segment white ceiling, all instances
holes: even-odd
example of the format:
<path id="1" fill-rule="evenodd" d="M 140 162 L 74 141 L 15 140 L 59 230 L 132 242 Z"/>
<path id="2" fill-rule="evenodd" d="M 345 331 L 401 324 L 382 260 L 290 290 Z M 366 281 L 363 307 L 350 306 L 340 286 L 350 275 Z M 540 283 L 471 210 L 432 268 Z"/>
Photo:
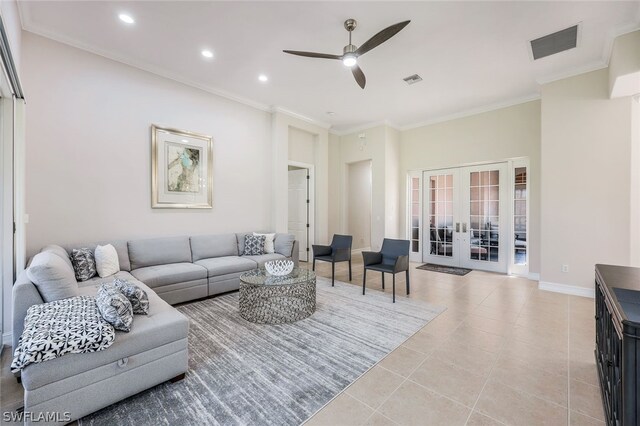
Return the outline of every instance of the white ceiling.
<path id="1" fill-rule="evenodd" d="M 515 103 L 537 97 L 540 83 L 606 66 L 613 37 L 640 27 L 640 1 L 627 2 L 450 2 L 257 2 L 85 1 L 22 1 L 20 7 L 24 29 L 190 84 L 264 108 L 278 107 L 330 125 L 338 132 L 375 122 L 387 121 L 401 127 L 436 121 L 462 113 Z M 367 89 L 360 89 L 348 69 L 338 61 L 297 57 L 282 53 L 282 49 L 301 50 L 340 54 L 348 39 L 342 23 L 348 18 L 356 18 L 359 27 L 353 32 L 354 44 L 359 45 L 381 29 L 408 18 L 413 22 L 390 40 L 360 58 L 359 63 L 367 77 Z M 528 41 L 581 22 L 581 31 L 578 48 L 533 62 L 530 56 Z M 136 18 L 136 23 L 128 27 L 116 18 L 123 11 Z M 418 73 L 425 80 L 409 87 L 401 78 Z M 205 61 L 200 54 L 202 48 L 212 48 L 216 58 Z M 269 75 L 269 83 L 260 83 L 257 78 L 260 73 Z"/>

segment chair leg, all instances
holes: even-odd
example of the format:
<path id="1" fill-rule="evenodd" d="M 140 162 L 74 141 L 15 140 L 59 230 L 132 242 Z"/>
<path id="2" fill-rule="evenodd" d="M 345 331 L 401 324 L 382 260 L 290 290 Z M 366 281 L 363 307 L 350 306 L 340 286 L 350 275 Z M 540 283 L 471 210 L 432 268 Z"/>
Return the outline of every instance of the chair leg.
<path id="1" fill-rule="evenodd" d="M 332 287 L 334 286 L 335 276 L 335 262 L 332 262 Z"/>
<path id="2" fill-rule="evenodd" d="M 406 292 L 408 296 L 410 293 L 410 274 L 408 269 L 406 272 Z"/>
<path id="3" fill-rule="evenodd" d="M 385 287 L 385 281 L 384 272 L 382 272 L 382 288 L 384 291 Z"/>
<path id="4" fill-rule="evenodd" d="M 314 258 L 313 260 L 312 271 L 316 271 L 315 270 L 316 259 Z"/>
<path id="5" fill-rule="evenodd" d="M 349 269 L 349 281 L 353 280 L 352 279 L 352 269 L 351 260 L 348 261 Z"/>
<path id="6" fill-rule="evenodd" d="M 392 300 L 393 298 L 393 303 L 395 303 L 395 275 L 397 274 L 392 274 L 393 276 L 393 283 L 392 287 L 393 287 L 392 293 L 393 295 Z"/>
<path id="7" fill-rule="evenodd" d="M 365 295 L 366 276 L 366 268 L 364 269 L 363 278 L 363 295 Z"/>

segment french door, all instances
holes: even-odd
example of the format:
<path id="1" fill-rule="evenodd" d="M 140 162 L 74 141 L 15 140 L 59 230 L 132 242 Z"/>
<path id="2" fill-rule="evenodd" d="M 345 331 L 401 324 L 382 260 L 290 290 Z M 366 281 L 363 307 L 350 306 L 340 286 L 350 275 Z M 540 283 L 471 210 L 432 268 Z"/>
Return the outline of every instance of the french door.
<path id="1" fill-rule="evenodd" d="M 508 168 L 506 163 L 493 164 L 426 171 L 423 175 L 423 258 L 425 262 L 449 266 L 455 266 L 499 272 L 507 272 L 508 260 L 507 237 L 509 225 L 508 200 Z"/>

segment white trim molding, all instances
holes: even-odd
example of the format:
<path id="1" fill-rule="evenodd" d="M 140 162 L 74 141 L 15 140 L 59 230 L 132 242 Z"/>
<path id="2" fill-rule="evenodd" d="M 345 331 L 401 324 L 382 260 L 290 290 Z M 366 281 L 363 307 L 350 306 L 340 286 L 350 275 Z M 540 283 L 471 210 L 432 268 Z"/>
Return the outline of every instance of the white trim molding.
<path id="1" fill-rule="evenodd" d="M 538 273 L 533 272 L 529 272 L 527 276 L 528 279 L 531 280 L 536 281 L 540 281 L 540 274 Z"/>
<path id="2" fill-rule="evenodd" d="M 2 336 L 2 340 L 4 344 L 4 345 L 8 345 L 11 346 L 12 338 L 12 332 L 4 332 Z"/>
<path id="3" fill-rule="evenodd" d="M 541 290 L 571 295 L 591 298 L 595 298 L 595 289 L 564 284 L 540 281 L 538 287 Z"/>

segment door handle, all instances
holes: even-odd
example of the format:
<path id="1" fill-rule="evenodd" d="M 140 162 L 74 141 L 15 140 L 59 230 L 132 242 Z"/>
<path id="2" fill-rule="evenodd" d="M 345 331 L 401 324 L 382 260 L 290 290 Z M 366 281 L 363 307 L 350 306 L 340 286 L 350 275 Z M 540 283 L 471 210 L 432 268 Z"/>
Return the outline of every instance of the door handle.
<path id="1" fill-rule="evenodd" d="M 462 226 L 462 232 L 465 233 L 467 232 L 467 223 L 463 223 Z"/>
<path id="2" fill-rule="evenodd" d="M 456 224 L 456 232 L 458 232 L 459 234 L 460 230 L 460 224 L 458 221 Z"/>

